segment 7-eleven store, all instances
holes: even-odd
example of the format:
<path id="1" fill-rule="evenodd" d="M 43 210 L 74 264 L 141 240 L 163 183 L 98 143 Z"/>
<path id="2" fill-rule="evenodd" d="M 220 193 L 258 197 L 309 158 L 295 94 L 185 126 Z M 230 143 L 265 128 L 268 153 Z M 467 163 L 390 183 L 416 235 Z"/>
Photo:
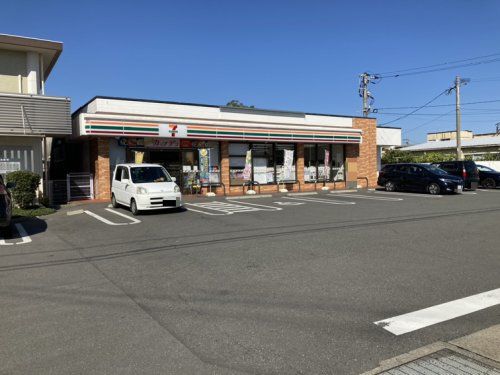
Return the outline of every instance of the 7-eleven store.
<path id="1" fill-rule="evenodd" d="M 242 194 L 251 184 L 257 192 L 277 192 L 285 187 L 288 191 L 310 191 L 327 187 L 331 189 L 342 189 L 368 185 L 375 186 L 377 170 L 376 119 L 282 111 L 266 110 L 106 97 L 95 97 L 73 114 L 74 134 L 88 145 L 89 170 L 94 176 L 96 198 L 109 199 L 112 171 L 116 164 L 127 162 L 149 162 L 164 165 L 171 175 L 175 176 L 184 193 L 206 192 L 210 190 L 219 194 Z M 288 166 L 284 168 L 286 149 Z"/>

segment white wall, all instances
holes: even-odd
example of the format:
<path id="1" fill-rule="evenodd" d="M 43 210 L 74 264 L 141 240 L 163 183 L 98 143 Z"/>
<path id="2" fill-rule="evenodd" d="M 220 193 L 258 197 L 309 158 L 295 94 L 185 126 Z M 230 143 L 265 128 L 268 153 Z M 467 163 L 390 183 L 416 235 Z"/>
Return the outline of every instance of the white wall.
<path id="1" fill-rule="evenodd" d="M 402 146 L 402 133 L 401 129 L 395 128 L 389 128 L 377 127 L 377 146 Z"/>
<path id="2" fill-rule="evenodd" d="M 500 171 L 500 161 L 475 161 L 476 163 L 477 164 L 486 166 L 491 168 L 497 171 Z"/>

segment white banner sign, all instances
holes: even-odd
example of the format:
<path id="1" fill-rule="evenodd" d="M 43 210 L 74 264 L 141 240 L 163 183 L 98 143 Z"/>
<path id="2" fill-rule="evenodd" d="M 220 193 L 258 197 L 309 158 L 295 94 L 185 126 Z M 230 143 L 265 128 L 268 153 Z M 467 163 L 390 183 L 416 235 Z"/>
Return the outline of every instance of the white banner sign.
<path id="1" fill-rule="evenodd" d="M 294 150 L 284 150 L 284 156 L 283 175 L 283 180 L 290 180 L 294 179 L 292 172 Z"/>

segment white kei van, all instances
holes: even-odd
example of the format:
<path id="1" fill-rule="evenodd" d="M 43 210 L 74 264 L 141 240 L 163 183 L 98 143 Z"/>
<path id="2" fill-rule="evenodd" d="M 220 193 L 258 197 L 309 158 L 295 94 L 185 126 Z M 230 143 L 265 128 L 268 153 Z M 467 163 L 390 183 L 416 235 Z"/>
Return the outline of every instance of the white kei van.
<path id="1" fill-rule="evenodd" d="M 183 205 L 181 191 L 175 182 L 175 178 L 170 176 L 164 167 L 156 164 L 118 164 L 115 168 L 113 175 L 112 186 L 112 206 L 116 208 L 120 205 L 129 207 L 133 215 L 137 215 L 140 211 L 145 210 L 167 209 L 178 208 Z"/>

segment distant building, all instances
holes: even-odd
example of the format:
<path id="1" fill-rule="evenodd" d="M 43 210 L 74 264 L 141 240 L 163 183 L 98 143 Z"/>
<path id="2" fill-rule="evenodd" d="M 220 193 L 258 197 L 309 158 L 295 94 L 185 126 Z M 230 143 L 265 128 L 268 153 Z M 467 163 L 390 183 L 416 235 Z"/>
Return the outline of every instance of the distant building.
<path id="1" fill-rule="evenodd" d="M 401 147 L 402 143 L 402 133 L 401 128 L 397 127 L 391 127 L 377 126 L 377 166 L 379 171 L 381 168 L 381 160 L 383 153 L 387 150 Z"/>
<path id="2" fill-rule="evenodd" d="M 52 137 L 71 135 L 70 100 L 65 97 L 45 96 L 45 83 L 58 59 L 62 51 L 63 46 L 60 42 L 0 34 L 0 175 L 4 175 L 9 172 L 19 170 L 28 170 L 38 173 L 47 182 L 48 164 L 52 141 Z"/>
<path id="3" fill-rule="evenodd" d="M 462 150 L 465 156 L 470 156 L 474 159 L 479 159 L 486 154 L 500 154 L 500 134 L 494 133 L 475 134 L 471 131 L 466 130 L 461 132 Z M 429 152 L 454 153 L 456 149 L 456 131 L 444 131 L 446 132 L 428 133 L 427 136 L 427 142 L 419 144 L 401 148 L 402 151 L 408 151 L 418 153 L 420 154 Z"/>

